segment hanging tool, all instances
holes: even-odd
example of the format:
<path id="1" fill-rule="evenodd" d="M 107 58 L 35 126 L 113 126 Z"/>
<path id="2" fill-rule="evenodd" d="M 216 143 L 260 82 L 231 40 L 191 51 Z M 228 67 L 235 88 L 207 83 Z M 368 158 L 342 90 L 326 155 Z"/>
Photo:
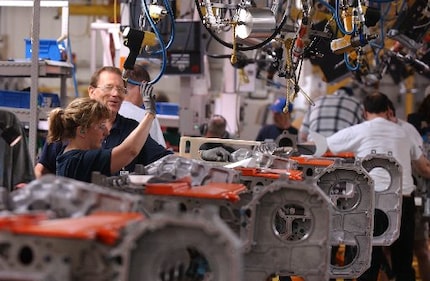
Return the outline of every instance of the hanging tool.
<path id="1" fill-rule="evenodd" d="M 130 28 L 131 27 L 126 27 L 123 32 L 124 44 L 126 46 L 130 49 L 130 53 L 124 63 L 124 69 L 132 70 L 136 61 L 137 57 L 142 51 L 145 46 L 153 46 L 157 45 L 157 40 L 154 33 Z"/>

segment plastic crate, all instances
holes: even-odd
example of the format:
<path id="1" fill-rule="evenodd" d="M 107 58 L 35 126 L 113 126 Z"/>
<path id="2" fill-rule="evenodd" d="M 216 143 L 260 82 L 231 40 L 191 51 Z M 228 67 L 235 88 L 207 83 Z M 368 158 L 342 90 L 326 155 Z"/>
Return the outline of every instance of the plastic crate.
<path id="1" fill-rule="evenodd" d="M 21 108 L 25 108 L 30 109 L 30 92 L 26 91 L 10 91 L 0 90 L 0 106 L 5 107 Z M 49 93 L 38 93 L 38 105 L 41 107 L 57 107 L 61 106 L 59 97 L 57 94 Z"/>
<path id="2" fill-rule="evenodd" d="M 163 102 L 157 102 L 156 104 L 156 108 L 157 114 L 166 115 L 175 115 L 175 116 L 179 115 L 179 105 L 175 103 Z"/>
<path id="3" fill-rule="evenodd" d="M 59 107 L 61 106 L 60 99 L 58 94 L 48 93 L 39 93 L 38 98 L 38 105 L 41 107 Z"/>
<path id="4" fill-rule="evenodd" d="M 59 43 L 54 39 L 40 39 L 39 44 L 39 59 L 44 59 L 58 61 L 65 61 L 64 57 L 65 47 L 64 42 L 59 42 Z M 31 59 L 32 53 L 32 44 L 30 39 L 26 38 L 25 41 L 25 58 L 27 59 Z"/>

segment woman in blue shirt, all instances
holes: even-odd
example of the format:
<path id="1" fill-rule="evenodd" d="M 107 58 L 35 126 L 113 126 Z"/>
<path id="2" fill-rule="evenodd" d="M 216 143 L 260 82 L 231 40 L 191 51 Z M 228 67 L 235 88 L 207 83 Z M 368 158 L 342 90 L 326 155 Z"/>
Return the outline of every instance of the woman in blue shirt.
<path id="1" fill-rule="evenodd" d="M 155 104 L 152 92 L 152 87 L 147 85 L 148 89 L 147 94 L 154 106 L 149 108 L 143 119 L 139 124 L 122 143 L 115 147 L 110 149 L 102 149 L 101 144 L 108 134 L 106 127 L 106 121 L 110 115 L 109 109 L 101 103 L 91 98 L 78 98 L 71 102 L 65 109 L 59 108 L 52 110 L 49 116 L 49 121 L 48 142 L 65 141 L 69 142 L 63 151 L 57 158 L 57 175 L 68 177 L 87 182 L 91 182 L 91 175 L 93 171 L 97 171 L 107 176 L 109 176 L 119 171 L 133 160 L 140 152 L 148 136 L 152 121 L 155 117 Z"/>

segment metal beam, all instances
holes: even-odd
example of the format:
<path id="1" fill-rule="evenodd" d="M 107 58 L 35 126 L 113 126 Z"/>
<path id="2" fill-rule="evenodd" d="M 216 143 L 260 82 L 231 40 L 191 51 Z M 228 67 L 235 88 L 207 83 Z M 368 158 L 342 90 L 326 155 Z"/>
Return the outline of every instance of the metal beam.
<path id="1" fill-rule="evenodd" d="M 70 4 L 69 7 L 69 14 L 71 15 L 92 16 L 103 16 L 114 17 L 114 4 L 102 5 L 86 5 Z M 116 8 L 117 14 L 117 18 L 120 14 L 120 5 L 118 4 Z"/>

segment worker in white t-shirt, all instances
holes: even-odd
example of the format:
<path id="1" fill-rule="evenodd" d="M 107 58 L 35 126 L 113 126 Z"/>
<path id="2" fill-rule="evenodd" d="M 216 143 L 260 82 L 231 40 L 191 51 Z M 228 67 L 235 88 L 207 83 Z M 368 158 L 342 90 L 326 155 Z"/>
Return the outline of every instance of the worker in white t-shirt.
<path id="1" fill-rule="evenodd" d="M 413 141 L 405 129 L 390 120 L 389 99 L 385 94 L 377 92 L 368 95 L 363 99 L 365 122 L 343 129 L 331 136 L 326 138 L 327 149 L 334 153 L 347 152 L 352 152 L 359 158 L 365 157 L 373 152 L 384 154 L 391 154 L 399 163 L 402 168 L 402 216 L 400 234 L 399 238 L 390 246 L 392 270 L 398 280 L 407 281 L 415 281 L 414 270 L 412 266 L 413 254 L 414 220 L 415 204 L 412 195 L 415 188 L 412 176 L 412 162 L 418 173 L 427 178 L 430 177 L 430 162 L 423 154 L 422 148 Z M 356 280 L 377 281 L 381 262 L 384 257 L 381 247 L 373 247 L 371 267 L 361 276 Z M 375 168 L 370 174 L 375 183 L 375 192 L 384 190 L 390 183 L 389 174 Z M 378 227 L 378 218 L 375 216 L 375 227 Z"/>

